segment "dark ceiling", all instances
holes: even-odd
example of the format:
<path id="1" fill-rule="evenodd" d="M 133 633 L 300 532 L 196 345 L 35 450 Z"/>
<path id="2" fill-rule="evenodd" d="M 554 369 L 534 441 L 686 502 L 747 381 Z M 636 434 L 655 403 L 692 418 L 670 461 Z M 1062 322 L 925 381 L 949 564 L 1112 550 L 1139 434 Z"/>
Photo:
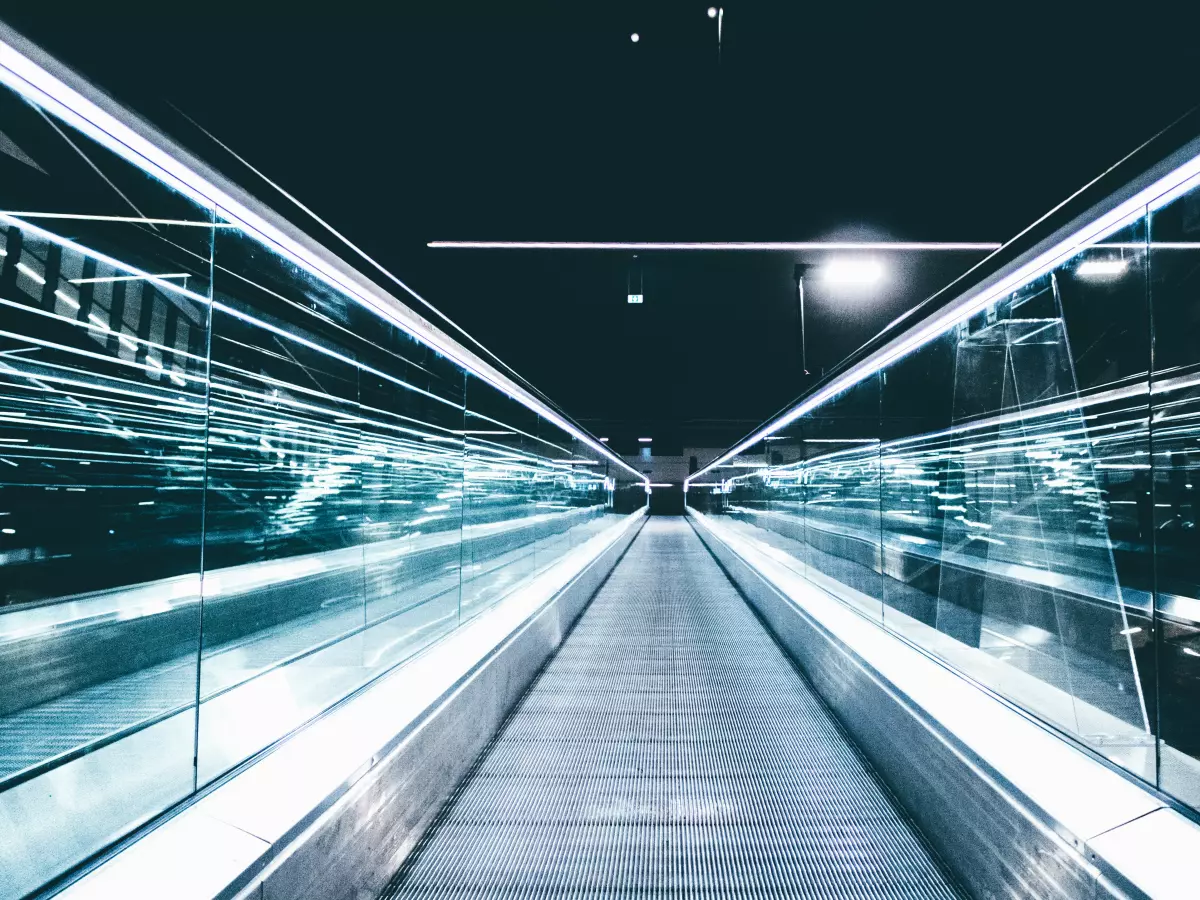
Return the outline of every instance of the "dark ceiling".
<path id="1" fill-rule="evenodd" d="M 5 11 L 4 18 L 285 213 L 288 203 L 182 121 L 176 109 L 192 117 L 327 219 L 578 418 L 603 431 L 631 432 L 654 426 L 667 443 L 696 440 L 697 421 L 708 421 L 709 440 L 728 440 L 793 397 L 800 385 L 790 254 L 643 254 L 644 305 L 625 303 L 629 254 L 429 250 L 432 239 L 635 240 L 802 240 L 835 236 L 968 241 L 1004 241 L 1200 101 L 1194 21 L 1181 22 L 1181 4 L 1138 4 L 1112 16 L 1094 5 L 727 3 L 720 62 L 708 2 L 583 3 L 277 4 L 221 1 L 201 4 L 47 4 Z M 888 257 L 888 276 L 875 291 L 839 294 L 815 285 L 808 295 L 810 370 L 829 366 L 978 259 L 976 255 Z"/>

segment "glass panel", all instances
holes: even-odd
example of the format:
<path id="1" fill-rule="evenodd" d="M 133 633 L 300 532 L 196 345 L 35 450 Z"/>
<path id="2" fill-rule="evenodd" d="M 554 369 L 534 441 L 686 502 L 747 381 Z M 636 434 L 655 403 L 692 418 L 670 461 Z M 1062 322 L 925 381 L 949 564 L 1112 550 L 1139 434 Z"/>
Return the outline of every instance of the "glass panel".
<path id="1" fill-rule="evenodd" d="M 297 274 L 295 268 L 236 231 L 217 235 L 213 326 L 210 443 L 205 543 L 204 626 L 198 766 L 202 784 L 284 735 L 456 624 L 462 442 L 462 377 L 442 360 L 431 361 L 423 346 L 371 316 L 355 302 Z M 371 497 L 364 509 L 364 471 Z"/>
<path id="2" fill-rule="evenodd" d="M 885 372 L 884 417 L 889 438 L 884 444 L 888 625 L 1149 780 L 1155 776 L 1146 679 L 1153 673 L 1144 535 L 1124 531 L 1128 508 L 1146 488 L 1147 450 L 1145 375 L 1148 356 L 1143 225 L 1139 223 L 1024 288 L 898 363 Z M 1092 275 L 1085 263 L 1113 256 L 1121 261 L 1117 275 Z"/>
<path id="3" fill-rule="evenodd" d="M 373 673 L 401 662 L 459 623 L 462 509 L 464 466 L 464 374 L 457 366 L 357 305 L 350 311 L 354 333 L 365 339 L 356 352 L 365 367 L 360 374 L 360 461 L 363 483 L 364 516 L 362 535 L 365 569 L 365 666 Z M 400 388 L 397 378 L 412 388 Z"/>
<path id="4" fill-rule="evenodd" d="M 712 485 L 705 483 L 689 490 L 688 503 L 697 510 L 726 516 L 730 524 L 777 551 L 773 557 L 878 621 L 881 617 L 880 490 L 880 458 L 879 379 L 872 376 L 764 439 L 711 473 Z"/>
<path id="5" fill-rule="evenodd" d="M 882 439 L 881 464 L 884 618 L 888 627 L 917 640 L 932 637 L 930 629 L 951 633 L 967 618 L 951 596 L 943 607 L 940 603 L 942 568 L 939 564 L 946 518 L 965 513 L 958 510 L 964 497 L 946 488 L 948 455 L 945 435 L 953 419 L 957 333 L 946 334 L 891 366 L 882 375 Z"/>
<path id="6" fill-rule="evenodd" d="M 805 522 L 810 578 L 874 619 L 882 620 L 883 585 L 881 576 L 880 485 L 880 378 L 872 375 L 802 418 L 802 438 L 804 450 Z"/>
<path id="7" fill-rule="evenodd" d="M 537 462 L 527 454 L 537 428 L 538 416 L 479 379 L 470 379 L 467 385 L 465 427 L 466 460 L 464 477 L 462 574 L 462 618 L 471 618 L 500 598 L 509 585 L 532 572 L 534 564 L 532 543 L 517 536 L 536 533 L 537 521 L 525 521 L 534 515 L 532 474 Z"/>
<path id="8" fill-rule="evenodd" d="M 724 515 L 731 525 L 782 553 L 772 554 L 836 596 L 923 647 L 1145 779 L 1155 780 L 1155 662 L 1153 645 L 1148 377 L 1149 346 L 1145 220 L 1139 220 L 828 401 L 730 462 L 731 476 L 713 469 L 711 484 L 688 491 L 692 509 Z M 1171 527 L 1181 548 L 1171 572 L 1183 576 L 1178 596 L 1187 597 L 1189 479 L 1179 471 L 1191 435 L 1156 427 L 1159 529 Z M 1177 616 L 1171 633 L 1186 667 L 1194 635 Z M 1177 275 L 1188 271 L 1176 247 Z M 1189 734 L 1181 709 L 1177 734 Z"/>
<path id="9" fill-rule="evenodd" d="M 0 708 L 0 898 L 23 896 L 192 791 L 195 711 L 200 626 L 199 598 L 212 216 L 9 93 L 0 91 L 5 150 L 0 158 L 0 404 Z"/>
<path id="10" fill-rule="evenodd" d="M 1200 191 L 1194 190 L 1151 214 L 1151 289 L 1154 336 L 1154 370 L 1152 386 L 1153 497 L 1140 491 L 1128 509 L 1132 528 L 1154 547 L 1154 574 L 1157 590 L 1160 762 L 1160 788 L 1200 808 L 1200 717 L 1195 713 L 1200 696 L 1200 543 L 1196 496 L 1200 489 L 1195 477 L 1200 458 L 1200 285 Z"/>
<path id="11" fill-rule="evenodd" d="M 467 391 L 462 613 L 464 620 L 482 612 L 602 528 L 607 513 L 613 510 L 612 485 L 618 478 L 625 485 L 632 476 L 620 468 L 614 477 L 608 461 L 556 426 L 478 379 L 471 379 Z M 645 505 L 645 493 L 639 485 L 640 500 L 627 511 Z"/>

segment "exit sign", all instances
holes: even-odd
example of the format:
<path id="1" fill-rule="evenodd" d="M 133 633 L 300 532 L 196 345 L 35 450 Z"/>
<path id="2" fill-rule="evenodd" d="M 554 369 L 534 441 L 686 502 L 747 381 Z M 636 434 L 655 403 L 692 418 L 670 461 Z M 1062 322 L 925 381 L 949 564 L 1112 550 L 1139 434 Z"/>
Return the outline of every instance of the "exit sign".
<path id="1" fill-rule="evenodd" d="M 630 293 L 632 294 L 628 294 L 628 304 L 643 304 L 643 295 L 639 293 L 640 294 L 634 294 Z"/>

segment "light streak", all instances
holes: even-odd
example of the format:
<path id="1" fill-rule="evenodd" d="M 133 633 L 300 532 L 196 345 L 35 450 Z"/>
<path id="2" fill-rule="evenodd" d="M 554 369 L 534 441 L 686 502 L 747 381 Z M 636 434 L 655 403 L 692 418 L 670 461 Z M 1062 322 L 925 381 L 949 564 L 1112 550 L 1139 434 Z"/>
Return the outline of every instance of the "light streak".
<path id="1" fill-rule="evenodd" d="M 166 279 L 179 278 L 185 279 L 191 277 L 188 273 L 169 273 L 146 276 L 138 275 L 110 276 L 74 279 L 68 279 L 69 283 L 76 284 L 121 282 L 125 281 Z"/>
<path id="2" fill-rule="evenodd" d="M 605 250 L 628 251 L 776 251 L 785 252 L 816 251 L 871 251 L 926 252 L 952 251 L 959 252 L 989 252 L 1001 248 L 1001 243 L 971 242 L 842 241 L 760 242 L 669 242 L 569 241 L 429 241 L 426 247 L 440 249 L 511 249 L 534 250 Z"/>

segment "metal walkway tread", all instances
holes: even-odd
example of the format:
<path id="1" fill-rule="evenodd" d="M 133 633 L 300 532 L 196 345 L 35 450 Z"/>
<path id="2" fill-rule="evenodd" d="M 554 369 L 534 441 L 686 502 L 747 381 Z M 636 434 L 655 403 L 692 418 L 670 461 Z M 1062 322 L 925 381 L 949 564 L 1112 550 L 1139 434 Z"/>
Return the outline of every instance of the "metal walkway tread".
<path id="1" fill-rule="evenodd" d="M 653 518 L 499 733 L 380 898 L 779 897 L 820 898 L 955 898 L 959 896 L 809 687 L 795 671 L 684 520 Z"/>

